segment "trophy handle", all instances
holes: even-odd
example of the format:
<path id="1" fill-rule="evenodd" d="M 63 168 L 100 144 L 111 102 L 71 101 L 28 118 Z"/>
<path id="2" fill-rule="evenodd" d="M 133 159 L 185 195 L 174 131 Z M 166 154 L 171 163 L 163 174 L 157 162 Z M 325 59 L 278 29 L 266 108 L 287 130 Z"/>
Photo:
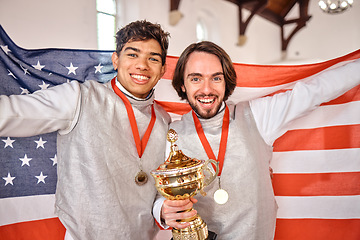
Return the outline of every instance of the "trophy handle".
<path id="1" fill-rule="evenodd" d="M 204 170 L 209 172 L 210 174 L 210 176 L 204 180 L 204 187 L 208 186 L 211 182 L 215 179 L 219 172 L 219 162 L 216 161 L 212 159 L 208 159 L 205 163 L 204 166 Z M 210 162 L 216 166 L 215 173 L 214 173 L 208 165 L 209 165 Z"/>

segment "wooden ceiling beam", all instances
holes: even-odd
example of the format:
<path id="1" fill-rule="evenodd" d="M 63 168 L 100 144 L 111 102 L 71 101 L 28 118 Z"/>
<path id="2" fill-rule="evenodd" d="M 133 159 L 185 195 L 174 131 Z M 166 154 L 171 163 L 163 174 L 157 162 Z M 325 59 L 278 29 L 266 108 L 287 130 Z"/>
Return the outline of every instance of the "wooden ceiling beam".
<path id="1" fill-rule="evenodd" d="M 281 31 L 282 45 L 281 47 L 283 52 L 285 53 L 289 44 L 289 43 L 296 33 L 300 30 L 305 27 L 308 20 L 312 17 L 308 15 L 308 10 L 309 0 L 300 0 L 298 1 L 299 7 L 299 18 L 290 20 L 284 21 L 284 23 L 281 27 Z M 284 27 L 289 24 L 296 24 L 295 28 L 292 31 L 287 38 L 285 36 Z"/>
<path id="2" fill-rule="evenodd" d="M 170 25 L 174 26 L 183 18 L 183 14 L 179 11 L 179 7 L 181 0 L 170 0 L 170 8 L 169 21 Z"/>
<path id="3" fill-rule="evenodd" d="M 231 1 L 233 2 L 237 2 L 236 5 L 238 6 L 239 12 L 238 22 L 239 24 L 239 32 L 238 43 L 236 43 L 240 46 L 244 45 L 247 39 L 245 33 L 249 23 L 255 15 L 265 9 L 268 0 L 249 0 L 245 1 Z M 250 14 L 246 19 L 243 19 L 243 11 L 244 6 L 247 2 L 251 2 L 254 3 L 251 9 Z"/>
<path id="4" fill-rule="evenodd" d="M 170 0 L 170 11 L 178 10 L 179 6 L 181 0 Z"/>
<path id="5" fill-rule="evenodd" d="M 257 14 L 258 15 L 263 18 L 279 26 L 283 25 L 284 19 L 280 16 L 276 14 L 270 10 L 266 8 L 265 9 Z"/>
<path id="6" fill-rule="evenodd" d="M 312 17 L 308 15 L 308 10 L 309 0 L 224 0 L 237 5 L 239 9 L 238 24 L 239 22 L 239 32 L 238 45 L 242 45 L 246 43 L 246 38 L 245 34 L 249 24 L 255 15 L 257 15 L 277 25 L 281 28 L 281 47 L 282 51 L 286 51 L 290 41 L 299 30 L 306 26 L 307 21 Z M 179 9 L 179 7 L 181 0 L 170 0 L 170 24 L 175 26 L 183 16 Z M 288 20 L 286 18 L 290 11 L 294 8 L 297 3 L 299 7 L 299 16 L 300 17 Z M 284 25 L 285 26 L 290 24 L 296 24 L 295 28 L 291 32 L 288 37 L 285 37 Z M 251 14 L 245 18 L 242 10 L 244 9 L 248 10 Z"/>

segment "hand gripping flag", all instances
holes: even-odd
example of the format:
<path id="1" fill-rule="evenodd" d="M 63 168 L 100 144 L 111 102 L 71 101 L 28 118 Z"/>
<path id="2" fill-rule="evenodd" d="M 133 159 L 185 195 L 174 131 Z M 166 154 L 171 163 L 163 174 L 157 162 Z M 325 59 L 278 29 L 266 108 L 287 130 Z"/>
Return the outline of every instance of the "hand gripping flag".
<path id="1" fill-rule="evenodd" d="M 271 164 L 274 171 L 273 183 L 275 195 L 279 206 L 276 229 L 275 239 L 298 240 L 344 239 L 353 240 L 360 239 L 360 87 L 357 86 L 340 97 L 322 105 L 310 114 L 294 122 L 290 130 L 275 141 L 273 159 Z M 52 133 L 38 136 L 23 138 L 0 137 L 0 239 L 63 239 L 65 230 L 54 213 L 54 195 L 56 187 L 56 135 Z M 15 45 L 0 26 L 0 94 L 27 94 L 72 80 L 83 81 L 94 79 L 103 82 L 110 80 L 116 74 L 112 67 L 110 51 L 55 49 L 43 49 L 31 50 L 23 49 Z M 360 58 L 360 50 L 341 57 L 315 64 L 284 66 L 242 64 L 234 63 L 238 78 L 237 88 L 229 100 L 234 103 L 274 94 L 291 89 L 296 81 L 304 81 L 324 70 Z M 170 84 L 178 57 L 168 56 L 167 61 L 167 71 L 156 87 L 155 95 L 157 102 L 169 112 L 173 119 L 177 119 L 190 110 L 189 104 L 180 100 Z"/>

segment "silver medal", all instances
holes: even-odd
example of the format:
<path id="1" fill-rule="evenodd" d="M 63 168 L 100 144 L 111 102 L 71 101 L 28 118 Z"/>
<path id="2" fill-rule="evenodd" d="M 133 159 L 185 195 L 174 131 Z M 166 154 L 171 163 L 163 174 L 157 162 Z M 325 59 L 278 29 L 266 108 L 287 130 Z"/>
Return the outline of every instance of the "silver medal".
<path id="1" fill-rule="evenodd" d="M 223 189 L 219 189 L 215 191 L 214 195 L 214 199 L 217 204 L 225 204 L 228 200 L 228 193 Z"/>

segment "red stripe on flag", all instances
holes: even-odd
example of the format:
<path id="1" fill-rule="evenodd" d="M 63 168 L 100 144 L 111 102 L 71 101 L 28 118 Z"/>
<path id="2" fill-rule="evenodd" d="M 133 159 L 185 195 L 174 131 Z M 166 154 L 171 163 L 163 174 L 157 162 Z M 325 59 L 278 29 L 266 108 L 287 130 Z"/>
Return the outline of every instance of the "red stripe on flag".
<path id="1" fill-rule="evenodd" d="M 172 102 L 158 101 L 156 100 L 155 102 L 164 108 L 167 112 L 172 113 L 173 113 L 177 114 L 182 115 L 187 113 L 192 110 L 191 109 L 190 105 L 186 103 L 176 102 Z"/>
<path id="2" fill-rule="evenodd" d="M 2 226 L 0 228 L 0 233 L 1 239 L 12 240 L 45 240 L 63 240 L 65 235 L 65 228 L 62 224 L 58 218 L 49 218 L 51 219 L 46 219 L 19 223 Z"/>
<path id="3" fill-rule="evenodd" d="M 320 104 L 323 105 L 332 105 L 348 103 L 354 101 L 360 101 L 360 85 L 359 85 L 355 87 L 337 98 L 330 101 L 326 103 Z M 291 89 L 282 89 L 272 93 L 265 96 L 264 97 L 272 96 L 277 94 L 289 91 L 291 91 Z"/>
<path id="4" fill-rule="evenodd" d="M 275 236 L 275 240 L 360 240 L 360 219 L 277 219 L 276 226 Z"/>
<path id="5" fill-rule="evenodd" d="M 350 102 L 355 101 L 360 101 L 360 85 L 359 85 L 355 87 L 339 97 L 328 102 L 326 103 L 321 104 L 323 105 L 330 105 L 341 104 Z"/>
<path id="6" fill-rule="evenodd" d="M 332 196 L 355 195 L 360 195 L 360 172 L 349 172 L 343 173 L 326 173 L 304 174 L 273 174 L 273 179 L 272 179 L 274 190 L 274 194 L 277 196 Z"/>
<path id="7" fill-rule="evenodd" d="M 281 93 L 289 91 L 291 91 L 291 89 L 282 89 L 277 91 L 276 91 L 270 94 L 263 96 L 266 97 L 270 97 L 275 95 Z"/>
<path id="8" fill-rule="evenodd" d="M 306 78 L 326 69 L 340 62 L 354 60 L 360 57 L 360 49 L 344 56 L 323 62 L 313 64 L 295 65 L 266 65 L 246 64 L 234 63 L 234 67 L 237 74 L 237 87 L 272 87 L 293 82 Z M 162 79 L 172 79 L 176 64 L 179 57 L 169 56 L 167 58 L 167 69 Z"/>
<path id="9" fill-rule="evenodd" d="M 335 149 L 356 148 L 360 148 L 360 123 L 355 125 L 334 126 L 312 129 L 306 129 L 290 130 L 283 135 L 274 142 L 274 152 L 290 151 L 311 150 L 324 150 Z M 305 141 L 299 141 L 299 139 L 303 139 Z"/>
<path id="10" fill-rule="evenodd" d="M 360 49 L 347 55 L 334 59 L 323 62 L 313 64 L 299 65 L 291 65 L 281 66 L 246 64 L 242 64 L 234 63 L 235 70 L 237 74 L 237 87 L 271 87 L 275 86 L 290 83 L 302 79 L 306 78 L 326 69 L 334 65 L 343 61 L 355 60 L 360 57 Z"/>
<path id="11" fill-rule="evenodd" d="M 165 79 L 172 80 L 176 65 L 177 62 L 179 57 L 169 56 L 167 56 L 166 59 L 166 71 L 162 78 Z"/>

